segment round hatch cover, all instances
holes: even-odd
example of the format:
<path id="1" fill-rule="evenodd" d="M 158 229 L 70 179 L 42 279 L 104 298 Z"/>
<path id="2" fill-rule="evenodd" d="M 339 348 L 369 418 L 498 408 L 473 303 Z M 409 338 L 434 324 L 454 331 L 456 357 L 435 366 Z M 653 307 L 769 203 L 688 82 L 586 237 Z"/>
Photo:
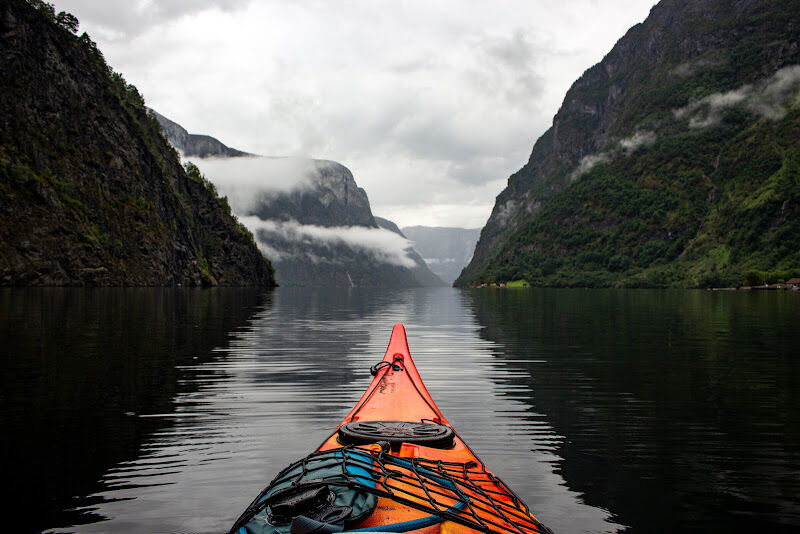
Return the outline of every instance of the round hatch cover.
<path id="1" fill-rule="evenodd" d="M 453 447 L 454 433 L 450 427 L 434 423 L 399 421 L 358 421 L 344 424 L 338 430 L 339 441 L 346 445 L 360 445 L 374 443 L 378 441 L 386 441 L 395 448 L 402 443 L 418 444 L 429 447 L 443 449 Z"/>

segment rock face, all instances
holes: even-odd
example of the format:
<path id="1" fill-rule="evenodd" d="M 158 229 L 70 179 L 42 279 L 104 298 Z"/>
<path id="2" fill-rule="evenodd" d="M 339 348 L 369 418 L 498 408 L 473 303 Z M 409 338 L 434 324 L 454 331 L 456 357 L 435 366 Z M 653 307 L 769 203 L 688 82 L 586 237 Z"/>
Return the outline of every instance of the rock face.
<path id="1" fill-rule="evenodd" d="M 188 176 L 173 149 L 166 142 L 154 117 L 148 115 L 141 95 L 108 67 L 93 42 L 85 34 L 79 38 L 57 22 L 47 4 L 39 3 L 38 9 L 22 0 L 0 2 L 0 223 L 0 285 L 275 285 L 271 266 L 258 251 L 250 233 L 233 219 L 226 201 L 219 199 L 199 175 Z"/>
<path id="2" fill-rule="evenodd" d="M 463 285 L 525 278 L 537 285 L 575 286 L 701 286 L 737 282 L 747 269 L 787 269 L 799 265 L 798 188 L 798 91 L 800 76 L 800 2 L 787 1 L 664 0 L 654 7 L 646 21 L 631 28 L 601 62 L 587 70 L 569 89 L 551 127 L 536 141 L 527 164 L 510 178 L 481 234 L 472 260 L 455 283 Z"/>
<path id="3" fill-rule="evenodd" d="M 160 124 L 163 131 L 174 147 L 187 157 L 229 157 L 248 156 L 253 155 L 242 151 L 228 147 L 216 139 L 207 135 L 195 134 L 191 134 L 181 126 L 153 110 L 151 110 Z"/>
<path id="4" fill-rule="evenodd" d="M 413 226 L 402 228 L 403 233 L 413 242 L 415 248 L 422 256 L 433 272 L 449 285 L 453 283 L 470 260 L 473 254 L 481 229 L 477 228 L 472 229 L 439 227 Z"/>
<path id="5" fill-rule="evenodd" d="M 265 254 L 273 260 L 280 285 L 328 287 L 402 287 L 441 286 L 446 285 L 428 269 L 424 261 L 393 223 L 383 220 L 382 226 L 372 214 L 366 192 L 357 185 L 350 170 L 334 161 L 308 161 L 303 176 L 298 176 L 299 185 L 287 191 L 267 191 L 257 195 L 257 201 L 242 218 L 252 229 Z"/>
<path id="6" fill-rule="evenodd" d="M 378 227 L 373 217 L 367 195 L 363 188 L 358 187 L 350 170 L 338 163 L 332 161 L 312 160 L 301 170 L 306 173 L 307 186 L 302 185 L 287 192 L 262 194 L 258 205 L 251 212 L 262 220 L 293 221 L 303 224 L 329 227 L 334 226 L 360 226 L 372 228 Z M 299 181 L 305 178 L 298 176 Z"/>

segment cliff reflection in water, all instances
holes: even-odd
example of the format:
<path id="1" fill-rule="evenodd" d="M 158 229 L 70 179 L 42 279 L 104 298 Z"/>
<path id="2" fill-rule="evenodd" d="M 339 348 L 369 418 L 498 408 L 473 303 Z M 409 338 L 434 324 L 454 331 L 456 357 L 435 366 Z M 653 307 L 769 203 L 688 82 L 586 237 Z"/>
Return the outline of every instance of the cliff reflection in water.
<path id="1" fill-rule="evenodd" d="M 231 332 L 243 326 L 255 311 L 270 307 L 271 295 L 242 289 L 183 290 L 161 289 L 1 289 L 0 294 L 0 337 L 3 356 L 0 386 L 3 473 L 14 484 L 4 507 L 15 512 L 5 521 L 24 533 L 104 519 L 91 510 L 102 499 L 95 494 L 109 485 L 100 479 L 114 466 L 137 458 L 146 439 L 173 424 L 170 419 L 145 416 L 172 412 L 175 395 L 198 387 L 181 381 L 186 374 L 181 365 L 211 361 L 213 349 L 226 346 Z"/>
<path id="2" fill-rule="evenodd" d="M 557 445 L 558 469 L 570 487 L 584 495 L 585 503 L 610 510 L 615 519 L 637 532 L 664 532 L 684 529 L 708 532 L 737 531 L 748 528 L 780 533 L 800 528 L 800 456 L 796 445 L 800 442 L 800 361 L 797 350 L 800 345 L 800 298 L 795 294 L 628 291 L 532 290 L 524 291 L 472 291 L 465 293 L 483 329 L 482 337 L 502 345 L 509 365 L 526 373 L 511 381 L 530 392 L 531 403 L 565 439 Z"/>
<path id="3" fill-rule="evenodd" d="M 253 496 L 282 468 L 313 450 L 351 408 L 371 379 L 368 368 L 382 357 L 394 322 L 406 323 L 411 351 L 432 397 L 472 448 L 555 532 L 652 532 L 682 529 L 715 532 L 762 525 L 772 532 L 797 529 L 800 487 L 798 364 L 800 294 L 715 294 L 703 292 L 540 290 L 511 291 L 434 289 L 396 290 L 279 288 L 268 295 L 250 290 L 0 290 L 0 329 L 4 351 L 0 413 L 4 470 L 17 485 L 9 506 L 17 531 L 123 532 L 224 532 Z"/>
<path id="4" fill-rule="evenodd" d="M 530 387 L 516 385 L 528 372 L 508 365 L 501 346 L 478 337 L 479 328 L 462 292 L 446 288 L 394 291 L 370 290 L 280 288 L 272 295 L 190 292 L 188 296 L 152 296 L 132 301 L 119 290 L 95 293 L 79 291 L 66 297 L 6 298 L 3 309 L 11 318 L 3 335 L 14 340 L 23 363 L 13 364 L 12 375 L 39 374 L 48 382 L 58 382 L 60 370 L 50 367 L 67 365 L 65 392 L 38 386 L 25 394 L 23 384 L 12 385 L 20 410 L 14 410 L 16 432 L 21 432 L 24 402 L 34 402 L 44 414 L 36 418 L 39 445 L 32 445 L 24 433 L 13 457 L 21 464 L 53 456 L 31 475 L 26 494 L 16 503 L 32 514 L 38 496 L 56 496 L 34 528 L 90 532 L 218 532 L 226 530 L 252 497 L 283 467 L 314 449 L 354 404 L 370 380 L 369 367 L 382 357 L 394 322 L 406 323 L 412 353 L 434 398 L 472 447 L 546 521 L 562 531 L 612 532 L 617 529 L 603 509 L 587 506 L 553 469 L 560 459 L 552 449 L 562 439 L 532 406 Z M 32 316 L 48 317 L 44 330 L 29 321 Z M 72 431 L 45 430 L 51 420 Z M 60 318 L 78 314 L 64 329 Z M 38 353 L 57 354 L 63 355 L 40 361 Z M 47 480 L 46 488 L 38 487 L 35 479 Z M 51 446 L 56 438 L 65 444 L 63 448 Z M 40 330 L 50 341 L 35 339 Z M 46 470 L 61 469 L 55 478 Z"/>

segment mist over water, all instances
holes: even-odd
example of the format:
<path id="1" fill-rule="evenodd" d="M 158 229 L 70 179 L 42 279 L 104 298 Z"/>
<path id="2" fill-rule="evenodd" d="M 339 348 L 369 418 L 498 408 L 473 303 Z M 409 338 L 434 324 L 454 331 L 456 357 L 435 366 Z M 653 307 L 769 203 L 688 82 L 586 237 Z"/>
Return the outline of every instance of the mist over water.
<path id="1" fill-rule="evenodd" d="M 8 506 L 19 511 L 17 531 L 128 532 L 222 532 L 279 469 L 316 448 L 354 404 L 370 380 L 368 368 L 382 357 L 394 322 L 405 322 L 411 352 L 431 394 L 462 436 L 482 458 L 555 532 L 656 532 L 680 529 L 712 532 L 758 526 L 774 533 L 800 527 L 800 474 L 797 345 L 800 295 L 785 292 L 720 294 L 686 291 L 461 291 L 447 288 L 394 291 L 279 289 L 271 294 L 244 290 L 0 290 L 0 331 L 4 348 L 1 419 L 3 436 L 4 471 L 17 481 L 19 490 Z"/>

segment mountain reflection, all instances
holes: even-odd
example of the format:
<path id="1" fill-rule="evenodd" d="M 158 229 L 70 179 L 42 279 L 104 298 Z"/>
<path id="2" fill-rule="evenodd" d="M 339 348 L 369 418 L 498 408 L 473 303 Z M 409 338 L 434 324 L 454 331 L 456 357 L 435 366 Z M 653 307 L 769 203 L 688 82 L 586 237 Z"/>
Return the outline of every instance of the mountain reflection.
<path id="1" fill-rule="evenodd" d="M 800 301 L 795 294 L 642 291 L 401 289 L 397 290 L 281 288 L 267 295 L 247 290 L 49 290 L 0 292 L 4 359 L 2 419 L 6 468 L 21 488 L 12 505 L 34 519 L 18 530 L 58 529 L 79 532 L 222 532 L 279 470 L 313 450 L 351 408 L 371 379 L 368 368 L 383 356 L 394 322 L 405 323 L 411 352 L 431 395 L 468 444 L 555 532 L 655 532 L 678 529 L 716 531 L 763 525 L 775 533 L 797 527 L 800 468 L 795 446 L 799 439 L 797 328 Z"/>
<path id="2" fill-rule="evenodd" d="M 510 382 L 529 388 L 531 406 L 543 413 L 563 440 L 556 447 L 559 471 L 571 488 L 583 494 L 588 504 L 610 510 L 617 521 L 630 526 L 632 531 L 663 532 L 684 529 L 717 532 L 753 527 L 779 533 L 800 526 L 797 497 L 800 493 L 800 460 L 794 452 L 800 439 L 798 361 L 800 301 L 794 294 L 629 291 L 532 290 L 528 291 L 471 291 L 464 294 L 483 328 L 482 337 L 502 345 L 509 366 L 525 372 Z"/>
<path id="3" fill-rule="evenodd" d="M 3 350 L 3 372 L 0 379 L 3 471 L 15 484 L 5 507 L 15 511 L 10 523 L 25 520 L 16 529 L 27 532 L 103 519 L 90 511 L 104 485 L 99 480 L 111 467 L 137 457 L 144 442 L 153 434 L 172 424 L 169 420 L 142 416 L 172 412 L 175 394 L 193 388 L 181 381 L 184 373 L 179 366 L 213 359 L 212 349 L 226 346 L 230 333 L 243 326 L 255 311 L 270 307 L 271 295 L 243 289 L 180 290 L 164 289 L 4 289 L 0 291 L 0 337 Z"/>

